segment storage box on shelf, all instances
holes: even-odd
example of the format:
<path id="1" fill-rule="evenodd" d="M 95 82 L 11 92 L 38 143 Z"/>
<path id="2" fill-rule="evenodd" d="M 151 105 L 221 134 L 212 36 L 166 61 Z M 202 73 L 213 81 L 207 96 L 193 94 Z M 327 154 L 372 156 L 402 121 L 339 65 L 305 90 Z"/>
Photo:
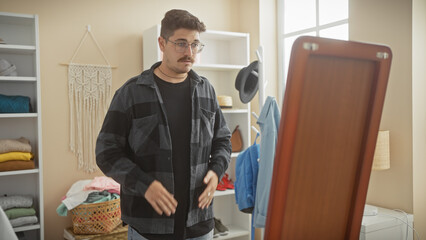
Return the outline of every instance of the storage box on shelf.
<path id="1" fill-rule="evenodd" d="M 17 76 L 0 76 L 0 94 L 10 96 L 25 96 L 30 98 L 30 112 L 20 113 L 0 113 L 0 139 L 17 139 L 23 136 L 30 141 L 36 169 L 9 171 L 4 171 L 0 172 L 0 195 L 20 195 L 31 196 L 34 202 L 33 206 L 37 212 L 38 224 L 16 227 L 14 228 L 15 232 L 19 232 L 24 235 L 27 239 L 44 239 L 44 233 L 43 224 L 44 220 L 43 213 L 43 199 L 41 137 L 40 71 L 39 62 L 38 21 L 38 15 L 19 14 L 0 12 L 0 37 L 5 42 L 0 45 L 0 59 L 4 59 L 16 66 Z"/>
<path id="2" fill-rule="evenodd" d="M 250 128 L 250 105 L 242 103 L 239 98 L 238 92 L 235 88 L 235 80 L 239 70 L 249 64 L 249 33 L 242 33 L 208 30 L 200 35 L 200 41 L 205 44 L 203 51 L 199 54 L 193 68 L 198 74 L 207 78 L 214 87 L 217 96 L 222 95 L 231 96 L 233 101 L 232 108 L 222 109 L 226 122 L 232 132 L 238 124 L 243 140 L 243 150 L 251 145 Z M 251 215 L 240 212 L 236 203 L 233 190 L 227 190 L 225 191 L 216 191 L 214 201 L 214 212 L 216 217 L 220 219 L 224 225 L 230 228 L 229 234 L 225 236 L 221 236 L 216 239 L 251 239 L 250 224 Z M 162 60 L 162 53 L 158 46 L 158 38 L 160 34 L 160 25 L 157 25 L 143 32 L 143 64 L 144 69 L 150 68 L 154 63 Z M 232 153 L 230 166 L 227 171 L 231 179 L 235 181 L 235 160 L 239 153 Z"/>

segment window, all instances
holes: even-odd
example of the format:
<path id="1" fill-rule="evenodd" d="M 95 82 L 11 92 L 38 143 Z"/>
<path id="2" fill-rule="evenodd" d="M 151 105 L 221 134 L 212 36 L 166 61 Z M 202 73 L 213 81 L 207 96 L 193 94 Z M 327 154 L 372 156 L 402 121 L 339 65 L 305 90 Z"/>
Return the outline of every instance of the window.
<path id="1" fill-rule="evenodd" d="M 280 103 L 282 102 L 286 81 L 291 50 L 293 44 L 297 37 L 304 35 L 315 36 L 344 40 L 348 40 L 348 0 L 278 0 L 278 48 L 279 52 L 278 73 L 280 94 L 279 92 Z"/>

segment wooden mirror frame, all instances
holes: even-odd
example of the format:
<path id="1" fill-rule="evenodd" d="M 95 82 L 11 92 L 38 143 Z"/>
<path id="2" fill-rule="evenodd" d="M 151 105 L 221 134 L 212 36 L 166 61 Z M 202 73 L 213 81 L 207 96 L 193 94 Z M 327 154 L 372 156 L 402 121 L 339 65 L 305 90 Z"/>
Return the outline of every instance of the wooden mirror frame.
<path id="1" fill-rule="evenodd" d="M 279 130 L 265 231 L 265 239 L 275 240 L 280 239 L 347 239 L 358 240 L 372 164 L 385 96 L 392 56 L 391 49 L 387 46 L 304 36 L 296 39 L 292 50 Z"/>

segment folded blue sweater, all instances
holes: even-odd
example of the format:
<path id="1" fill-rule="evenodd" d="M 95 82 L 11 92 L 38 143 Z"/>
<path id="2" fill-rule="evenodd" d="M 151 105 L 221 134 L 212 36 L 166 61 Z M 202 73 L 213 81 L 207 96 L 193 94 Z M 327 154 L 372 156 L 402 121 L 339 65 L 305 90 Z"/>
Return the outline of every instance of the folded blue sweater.
<path id="1" fill-rule="evenodd" d="M 0 113 L 29 113 L 30 111 L 30 98 L 25 96 L 9 96 L 0 94 Z"/>

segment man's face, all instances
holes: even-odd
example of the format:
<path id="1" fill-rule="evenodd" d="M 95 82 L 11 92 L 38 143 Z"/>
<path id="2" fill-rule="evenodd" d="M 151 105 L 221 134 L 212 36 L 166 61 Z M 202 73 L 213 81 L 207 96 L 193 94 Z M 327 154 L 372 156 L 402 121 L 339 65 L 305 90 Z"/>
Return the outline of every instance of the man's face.
<path id="1" fill-rule="evenodd" d="M 199 31 L 180 28 L 175 31 L 173 35 L 168 38 L 167 40 L 161 37 L 159 38 L 160 48 L 163 53 L 163 64 L 172 71 L 178 74 L 185 73 L 190 71 L 195 60 L 197 53 L 191 49 L 191 43 L 200 43 L 199 36 Z M 189 45 L 183 52 L 178 52 L 179 48 L 179 43 L 182 43 L 185 42 Z"/>

